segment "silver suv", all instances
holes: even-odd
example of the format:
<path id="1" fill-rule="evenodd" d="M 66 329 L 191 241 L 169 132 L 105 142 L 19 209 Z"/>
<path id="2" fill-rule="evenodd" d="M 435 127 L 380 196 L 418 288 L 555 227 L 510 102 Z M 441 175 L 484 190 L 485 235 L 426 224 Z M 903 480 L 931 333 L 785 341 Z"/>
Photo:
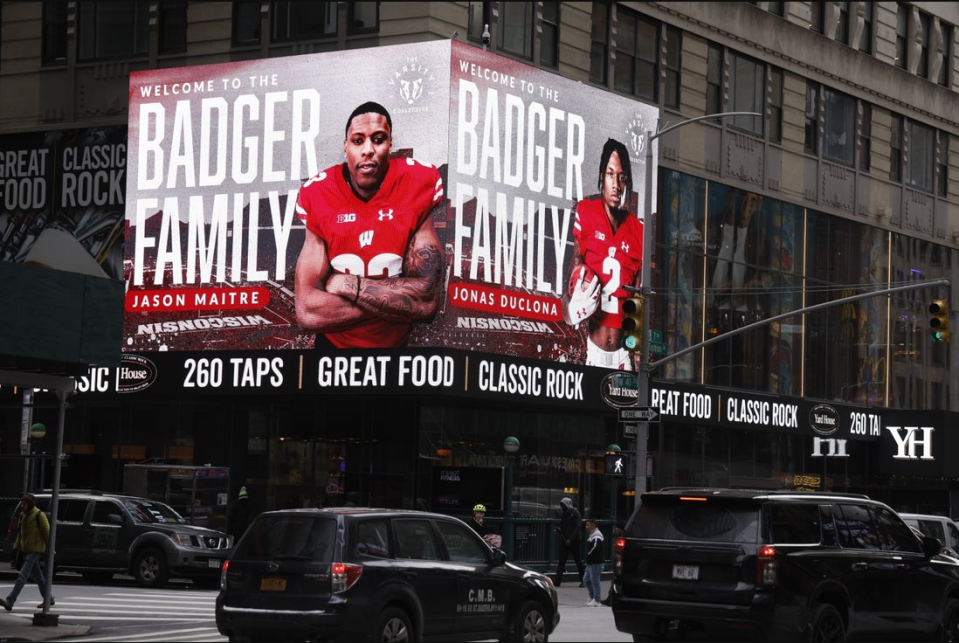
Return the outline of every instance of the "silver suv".
<path id="1" fill-rule="evenodd" d="M 131 574 L 142 587 L 155 587 L 164 585 L 170 577 L 190 578 L 198 587 L 212 589 L 218 586 L 221 566 L 231 552 L 232 538 L 225 533 L 191 525 L 171 507 L 161 502 L 133 496 L 95 493 L 60 493 L 59 500 L 55 563 L 56 571 L 78 571 L 88 583 L 105 582 L 116 573 Z M 50 516 L 51 493 L 36 493 L 37 505 Z"/>

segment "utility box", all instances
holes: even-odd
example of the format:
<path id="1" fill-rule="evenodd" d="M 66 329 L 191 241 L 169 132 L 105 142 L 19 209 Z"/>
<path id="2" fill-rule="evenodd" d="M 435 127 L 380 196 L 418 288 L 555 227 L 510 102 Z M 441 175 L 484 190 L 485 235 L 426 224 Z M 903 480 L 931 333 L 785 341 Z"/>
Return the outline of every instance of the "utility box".
<path id="1" fill-rule="evenodd" d="M 230 487 L 230 467 L 186 466 L 155 464 L 126 464 L 124 468 L 123 493 L 166 502 L 192 524 L 227 532 L 227 516 Z"/>

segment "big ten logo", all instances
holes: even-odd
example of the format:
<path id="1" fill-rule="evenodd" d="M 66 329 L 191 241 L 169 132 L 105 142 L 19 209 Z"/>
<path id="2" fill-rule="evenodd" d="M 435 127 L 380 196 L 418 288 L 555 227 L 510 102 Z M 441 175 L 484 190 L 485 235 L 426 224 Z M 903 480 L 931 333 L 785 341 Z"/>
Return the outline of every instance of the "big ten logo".
<path id="1" fill-rule="evenodd" d="M 79 378 L 77 382 L 77 392 L 106 392 L 110 390 L 110 369 L 107 367 L 94 367 L 89 370 L 87 374 Z"/>

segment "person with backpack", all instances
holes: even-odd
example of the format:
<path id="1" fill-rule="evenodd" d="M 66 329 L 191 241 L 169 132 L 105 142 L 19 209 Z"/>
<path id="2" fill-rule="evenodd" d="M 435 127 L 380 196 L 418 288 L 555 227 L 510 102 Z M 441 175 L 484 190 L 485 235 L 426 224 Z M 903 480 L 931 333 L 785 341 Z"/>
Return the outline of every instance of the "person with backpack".
<path id="1" fill-rule="evenodd" d="M 8 597 L 0 600 L 0 604 L 7 611 L 11 611 L 16 600 L 24 585 L 33 577 L 40 589 L 41 596 L 45 594 L 46 580 L 40 565 L 40 558 L 46 551 L 50 533 L 50 524 L 46 514 L 37 507 L 34 494 L 26 493 L 22 496 L 20 506 L 21 512 L 18 523 L 18 534 L 14 544 L 14 550 L 23 556 L 19 575 Z M 46 600 L 36 607 L 43 610 L 46 606 Z M 50 606 L 55 605 L 55 598 L 50 596 Z"/>

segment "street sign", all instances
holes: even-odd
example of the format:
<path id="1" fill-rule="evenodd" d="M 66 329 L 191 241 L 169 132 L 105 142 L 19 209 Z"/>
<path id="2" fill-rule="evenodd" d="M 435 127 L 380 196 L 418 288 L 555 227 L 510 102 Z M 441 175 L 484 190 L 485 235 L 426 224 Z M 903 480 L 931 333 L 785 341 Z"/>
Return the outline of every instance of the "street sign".
<path id="1" fill-rule="evenodd" d="M 651 354 L 661 355 L 665 355 L 667 352 L 667 346 L 664 342 L 651 341 L 649 345 L 650 346 L 649 350 Z"/>
<path id="2" fill-rule="evenodd" d="M 624 424 L 622 428 L 623 428 L 623 432 L 624 436 L 634 436 L 638 435 L 639 425 L 635 424 Z"/>
<path id="3" fill-rule="evenodd" d="M 632 421 L 659 422 L 659 414 L 656 409 L 649 407 L 645 408 L 639 407 L 633 407 L 629 408 L 619 408 L 619 422 Z"/>

